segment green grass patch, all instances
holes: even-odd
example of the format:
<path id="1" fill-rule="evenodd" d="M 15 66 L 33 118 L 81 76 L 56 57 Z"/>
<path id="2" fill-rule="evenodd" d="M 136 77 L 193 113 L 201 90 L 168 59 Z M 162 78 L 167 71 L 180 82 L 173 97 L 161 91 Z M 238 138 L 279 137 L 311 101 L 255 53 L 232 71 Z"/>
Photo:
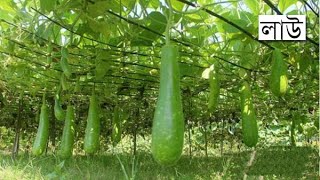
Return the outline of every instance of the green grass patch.
<path id="1" fill-rule="evenodd" d="M 32 157 L 28 155 L 20 155 L 14 161 L 10 155 L 2 153 L 0 156 L 0 179 L 20 179 L 116 179 L 170 179 L 243 179 L 244 173 L 248 162 L 250 158 L 251 151 L 244 151 L 239 153 L 231 153 L 220 156 L 205 157 L 197 156 L 191 158 L 188 156 L 182 156 L 180 160 L 175 166 L 169 167 L 163 167 L 157 164 L 149 153 L 144 153 L 140 152 L 135 158 L 128 154 L 122 154 L 114 155 L 110 154 L 91 156 L 92 157 L 82 156 L 77 156 L 65 161 L 60 160 L 53 155 L 37 157 Z M 258 179 L 261 175 L 266 179 L 318 179 L 319 164 L 317 151 L 313 148 L 305 147 L 268 147 L 270 148 L 257 149 L 256 155 L 251 167 L 247 171 L 248 179 Z"/>

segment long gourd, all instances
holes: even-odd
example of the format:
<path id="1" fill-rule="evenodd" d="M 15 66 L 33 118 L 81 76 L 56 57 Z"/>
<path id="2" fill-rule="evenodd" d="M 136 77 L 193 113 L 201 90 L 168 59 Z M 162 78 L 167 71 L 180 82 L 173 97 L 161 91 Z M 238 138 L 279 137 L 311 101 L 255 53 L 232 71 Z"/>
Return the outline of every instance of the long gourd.
<path id="1" fill-rule="evenodd" d="M 255 111 L 252 101 L 252 97 L 251 90 L 249 84 L 245 81 L 246 82 L 243 82 L 240 92 L 241 106 L 241 108 L 242 126 L 243 140 L 246 145 L 250 147 L 252 147 L 256 145 L 258 141 L 258 128 Z"/>
<path id="2" fill-rule="evenodd" d="M 180 87 L 180 78 L 178 62 L 178 50 L 176 46 L 170 45 L 165 45 L 161 50 L 160 84 L 160 88 L 153 121 L 152 134 L 151 148 L 152 154 L 154 158 L 159 164 L 164 165 L 172 165 L 176 163 L 179 159 L 181 155 L 183 147 L 184 135 L 184 120 L 181 100 Z"/>
<path id="3" fill-rule="evenodd" d="M 287 70 L 287 66 L 283 59 L 283 57 L 280 50 L 279 49 L 275 49 L 273 52 L 272 57 L 272 62 L 271 73 L 269 81 L 270 88 L 272 93 L 277 96 L 282 96 L 286 93 L 288 86 Z"/>
<path id="4" fill-rule="evenodd" d="M 46 104 L 45 100 L 45 96 L 44 94 L 43 101 L 41 108 L 39 124 L 37 134 L 33 145 L 32 152 L 33 155 L 37 156 L 41 155 L 44 151 L 45 150 L 49 135 L 49 116 L 48 107 Z"/>
<path id="5" fill-rule="evenodd" d="M 114 110 L 112 122 L 112 134 L 111 138 L 112 140 L 113 146 L 115 146 L 120 142 L 121 138 L 121 133 L 122 135 L 121 128 L 121 121 L 119 112 L 119 108 L 118 105 L 116 105 Z"/>
<path id="6" fill-rule="evenodd" d="M 218 102 L 219 95 L 220 91 L 220 87 L 219 76 L 217 68 L 217 64 L 216 63 L 210 66 L 209 79 L 209 84 L 210 88 L 209 97 L 208 108 L 211 112 L 215 110 L 217 106 Z"/>
<path id="7" fill-rule="evenodd" d="M 89 112 L 88 113 L 87 124 L 85 132 L 84 147 L 85 152 L 89 154 L 93 154 L 94 153 L 98 150 L 99 146 L 100 127 L 99 110 L 99 106 L 97 97 L 93 94 L 90 98 Z"/>
<path id="8" fill-rule="evenodd" d="M 75 132 L 74 125 L 74 121 L 75 117 L 74 112 L 74 108 L 72 105 L 68 105 L 66 114 L 64 127 L 61 141 L 60 148 L 58 151 L 58 156 L 64 159 L 66 159 L 72 156 L 73 147 L 74 143 L 74 136 Z"/>
<path id="9" fill-rule="evenodd" d="M 65 117 L 65 113 L 61 105 L 60 99 L 60 95 L 58 93 L 56 94 L 55 95 L 55 99 L 54 97 L 55 102 L 54 107 L 54 114 L 56 118 L 60 121 L 62 121 Z"/>
<path id="10" fill-rule="evenodd" d="M 62 70 L 66 77 L 70 78 L 72 74 L 72 71 L 69 65 L 68 60 L 69 56 L 68 49 L 66 47 L 62 47 L 61 51 L 61 55 L 60 64 Z"/>

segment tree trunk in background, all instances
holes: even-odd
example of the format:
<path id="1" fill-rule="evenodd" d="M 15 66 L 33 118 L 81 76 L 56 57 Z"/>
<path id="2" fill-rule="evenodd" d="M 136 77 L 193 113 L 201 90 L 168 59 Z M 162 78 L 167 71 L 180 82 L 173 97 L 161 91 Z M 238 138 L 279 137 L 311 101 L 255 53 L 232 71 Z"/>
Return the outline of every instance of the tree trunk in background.
<path id="1" fill-rule="evenodd" d="M 22 99 L 19 99 L 18 115 L 17 115 L 15 131 L 16 132 L 15 137 L 12 153 L 12 157 L 14 158 L 18 155 L 19 147 L 20 134 L 21 126 L 21 119 L 22 103 Z"/>

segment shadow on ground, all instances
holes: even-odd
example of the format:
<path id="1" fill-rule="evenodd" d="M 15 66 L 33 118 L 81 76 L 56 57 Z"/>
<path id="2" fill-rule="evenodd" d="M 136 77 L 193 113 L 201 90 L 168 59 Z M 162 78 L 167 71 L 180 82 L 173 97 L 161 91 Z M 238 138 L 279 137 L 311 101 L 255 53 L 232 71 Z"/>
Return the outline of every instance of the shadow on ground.
<path id="1" fill-rule="evenodd" d="M 257 151 L 256 158 L 252 166 L 248 172 L 248 174 L 257 175 L 282 177 L 288 179 L 317 179 L 320 177 L 317 177 L 319 169 L 319 162 L 317 150 L 309 147 L 294 147 L 296 148 L 288 147 L 273 147 L 271 148 L 261 149 Z"/>

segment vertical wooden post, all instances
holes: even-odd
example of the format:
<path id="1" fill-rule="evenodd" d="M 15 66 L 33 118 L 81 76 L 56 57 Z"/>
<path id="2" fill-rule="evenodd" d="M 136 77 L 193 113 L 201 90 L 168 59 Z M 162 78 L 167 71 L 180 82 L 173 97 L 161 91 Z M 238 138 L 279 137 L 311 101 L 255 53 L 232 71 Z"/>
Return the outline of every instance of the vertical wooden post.
<path id="1" fill-rule="evenodd" d="M 295 125 L 295 120 L 292 120 L 291 128 L 290 131 L 291 145 L 292 146 L 296 146 L 295 137 L 295 129 L 296 123 Z"/>
<path id="2" fill-rule="evenodd" d="M 19 98 L 18 109 L 18 113 L 15 125 L 15 132 L 16 132 L 15 136 L 14 143 L 12 151 L 12 156 L 14 160 L 15 158 L 18 154 L 19 148 L 20 132 L 21 128 L 21 118 L 22 104 L 23 106 L 22 101 L 22 97 Z"/>
<path id="3" fill-rule="evenodd" d="M 134 135 L 133 139 L 134 137 L 133 141 L 134 145 L 133 152 L 134 157 L 136 154 L 137 145 L 136 140 L 137 133 L 136 132 L 136 128 L 134 128 Z"/>
<path id="4" fill-rule="evenodd" d="M 192 126 L 190 122 L 189 121 L 188 119 L 188 136 L 189 150 L 189 155 L 191 159 L 192 155 L 192 148 L 191 133 L 191 128 Z"/>
<path id="5" fill-rule="evenodd" d="M 221 157 L 223 154 L 224 140 L 223 136 L 224 137 L 223 135 L 224 125 L 224 119 L 222 119 L 222 124 L 221 133 L 221 137 L 220 135 L 221 139 L 220 145 L 221 149 Z"/>
<path id="6" fill-rule="evenodd" d="M 140 117 L 140 104 L 139 106 L 138 104 L 137 109 L 134 116 L 134 122 L 133 139 L 133 144 L 134 142 L 133 152 L 134 156 L 136 156 L 137 144 L 137 129 L 138 131 L 137 121 Z M 139 93 L 135 98 L 135 100 L 139 102 L 143 102 L 143 97 L 145 89 L 145 88 L 144 84 L 140 89 L 139 87 Z"/>
<path id="7" fill-rule="evenodd" d="M 214 149 L 217 149 L 217 144 L 219 139 L 216 137 L 220 137 L 218 135 L 220 134 L 216 131 L 214 131 L 214 133 L 212 135 L 213 141 L 213 145 Z M 218 122 L 214 119 L 213 120 L 213 124 L 214 122 L 217 126 L 217 130 L 218 130 L 219 126 Z"/>
<path id="8" fill-rule="evenodd" d="M 187 120 L 188 126 L 187 125 L 188 129 L 188 135 L 189 151 L 189 155 L 191 159 L 192 157 L 192 140 L 191 138 L 192 134 L 191 132 L 192 128 L 192 124 L 191 120 L 192 116 L 192 95 L 190 89 L 188 88 L 186 92 L 186 94 L 189 99 L 188 103 L 189 105 L 188 113 L 186 113 L 188 121 Z"/>
<path id="9" fill-rule="evenodd" d="M 133 138 L 133 146 L 134 144 L 133 151 L 133 155 L 136 156 L 137 142 L 136 144 L 137 138 L 137 126 L 136 122 L 137 123 L 136 121 L 139 117 L 140 110 L 141 109 L 137 108 L 135 117 L 134 118 L 134 123 Z"/>
<path id="10" fill-rule="evenodd" d="M 204 132 L 205 144 L 205 155 L 207 159 L 208 157 L 208 145 L 207 134 L 207 130 L 204 122 L 203 126 L 204 124 L 203 130 L 204 128 Z"/>
<path id="11" fill-rule="evenodd" d="M 79 130 L 81 126 L 80 122 L 81 124 L 81 108 L 80 110 L 81 106 L 81 102 L 79 99 L 75 101 L 75 104 L 77 108 L 75 110 L 76 115 L 75 116 L 75 127 L 74 125 L 75 130 L 74 149 L 78 149 L 77 146 L 78 148 L 78 143 L 77 143 L 79 139 L 79 134 L 80 134 L 77 130 L 78 128 Z M 78 151 L 75 151 L 75 155 L 79 154 L 78 153 Z"/>

